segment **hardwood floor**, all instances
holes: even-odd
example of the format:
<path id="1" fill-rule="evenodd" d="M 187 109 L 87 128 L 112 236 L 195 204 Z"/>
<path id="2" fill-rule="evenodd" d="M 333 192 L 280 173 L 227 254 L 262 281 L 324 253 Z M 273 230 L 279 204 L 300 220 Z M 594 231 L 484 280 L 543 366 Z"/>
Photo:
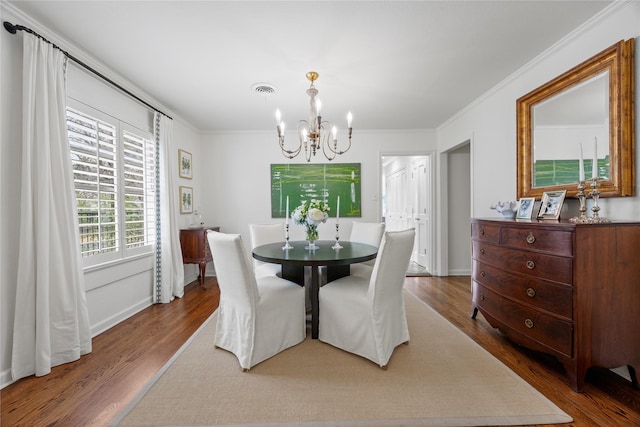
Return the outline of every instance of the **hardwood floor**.
<path id="1" fill-rule="evenodd" d="M 1 426 L 103 426 L 108 424 L 213 312 L 219 303 L 219 292 L 215 278 L 207 278 L 204 291 L 194 282 L 186 288 L 184 297 L 169 304 L 154 305 L 94 338 L 92 353 L 75 362 L 57 367 L 47 376 L 26 378 L 0 390 Z M 640 426 L 640 391 L 632 389 L 630 383 L 607 369 L 590 369 L 584 393 L 575 393 L 570 389 L 561 364 L 553 358 L 515 346 L 494 329 L 479 315 L 476 320 L 470 319 L 470 277 L 412 277 L 406 279 L 405 286 L 575 419 L 574 423 L 562 426 Z"/>

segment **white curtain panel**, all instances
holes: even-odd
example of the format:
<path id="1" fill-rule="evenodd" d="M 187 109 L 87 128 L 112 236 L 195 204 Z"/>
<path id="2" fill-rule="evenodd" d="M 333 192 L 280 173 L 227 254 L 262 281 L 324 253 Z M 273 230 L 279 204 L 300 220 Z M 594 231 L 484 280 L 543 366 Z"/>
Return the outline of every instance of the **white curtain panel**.
<path id="1" fill-rule="evenodd" d="M 179 238 L 179 230 L 175 208 L 178 204 L 178 184 L 177 179 L 178 151 L 173 146 L 173 121 L 160 113 L 156 113 L 156 139 L 159 143 L 159 172 L 160 202 L 157 206 L 159 213 L 159 229 L 160 243 L 156 249 L 156 285 L 155 302 L 166 303 L 170 302 L 176 297 L 181 298 L 184 294 L 184 269 L 182 259 L 182 255 Z"/>
<path id="2" fill-rule="evenodd" d="M 58 49 L 30 34 L 24 33 L 23 85 L 23 146 L 21 184 L 21 213 L 18 266 L 11 369 L 14 380 L 34 374 L 40 376 L 48 374 L 52 367 L 78 359 L 91 351 L 91 337 L 80 251 L 80 243 L 71 160 L 65 121 L 65 75 L 66 57 Z"/>

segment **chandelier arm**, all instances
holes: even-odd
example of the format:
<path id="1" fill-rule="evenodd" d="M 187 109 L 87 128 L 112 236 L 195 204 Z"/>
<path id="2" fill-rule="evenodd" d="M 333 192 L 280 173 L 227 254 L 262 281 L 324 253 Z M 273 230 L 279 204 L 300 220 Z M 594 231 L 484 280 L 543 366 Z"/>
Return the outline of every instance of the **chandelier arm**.
<path id="1" fill-rule="evenodd" d="M 351 147 L 351 142 L 352 128 L 348 128 L 348 144 L 346 149 L 341 151 L 337 149 L 337 139 L 335 142 L 335 147 L 332 147 L 331 144 L 330 133 L 326 135 L 323 146 L 323 151 L 325 148 L 325 144 L 329 150 L 333 153 L 333 157 L 329 158 L 325 153 L 325 155 L 330 161 L 337 156 L 335 155 L 341 155 L 347 152 Z M 330 127 L 330 123 L 326 121 L 322 123 Z"/>
<path id="2" fill-rule="evenodd" d="M 332 150 L 330 145 L 331 141 L 331 132 L 325 132 L 323 137 L 321 141 L 322 143 L 322 148 L 324 156 L 330 161 L 331 161 L 336 158 L 336 153 Z M 326 124 L 328 129 L 332 126 L 330 124 L 327 120 L 321 124 L 320 128 L 324 131 L 324 125 Z M 327 153 L 327 151 L 326 147 L 328 147 L 333 153 L 333 155 Z"/>
<path id="3" fill-rule="evenodd" d="M 337 149 L 337 143 L 335 148 L 331 147 L 328 143 L 327 145 L 329 146 L 329 150 L 334 153 L 334 158 L 336 154 L 339 155 L 341 155 L 347 152 L 351 147 L 351 137 L 349 136 L 348 140 L 348 144 L 346 149 L 342 151 L 338 150 Z"/>
<path id="4" fill-rule="evenodd" d="M 284 135 L 280 135 L 279 138 L 279 144 L 283 155 L 288 158 L 292 159 L 298 155 L 300 153 L 302 146 L 300 143 L 297 148 L 293 150 L 289 150 L 285 148 L 284 143 L 285 145 Z"/>
<path id="5" fill-rule="evenodd" d="M 304 139 L 302 130 L 309 127 L 309 123 L 305 120 L 300 120 L 298 123 L 298 134 L 300 151 L 301 148 L 304 144 L 305 160 L 308 162 L 310 162 L 312 155 L 315 155 L 315 151 L 313 149 L 313 145 L 311 151 L 309 148 L 309 142 Z"/>

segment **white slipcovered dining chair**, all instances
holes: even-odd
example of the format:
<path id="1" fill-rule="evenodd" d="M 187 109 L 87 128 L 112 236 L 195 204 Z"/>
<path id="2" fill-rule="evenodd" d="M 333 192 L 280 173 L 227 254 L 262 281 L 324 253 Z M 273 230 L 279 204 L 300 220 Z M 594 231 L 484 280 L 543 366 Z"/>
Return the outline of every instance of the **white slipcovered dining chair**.
<path id="1" fill-rule="evenodd" d="M 403 297 L 403 285 L 413 246 L 415 229 L 401 231 L 385 232 L 370 278 L 354 275 L 344 277 L 328 283 L 319 289 L 319 340 L 346 351 L 367 358 L 385 369 L 396 346 L 409 341 L 409 334 Z"/>
<path id="2" fill-rule="evenodd" d="M 385 223 L 360 222 L 353 221 L 349 241 L 363 243 L 378 247 L 379 247 L 386 227 Z M 365 277 L 370 277 L 375 260 L 376 259 L 359 263 L 350 265 L 350 275 L 359 275 Z"/>
<path id="3" fill-rule="evenodd" d="M 251 247 L 253 249 L 258 246 L 271 243 L 283 242 L 284 246 L 284 225 L 276 223 L 277 224 L 249 224 L 250 233 Z M 273 275 L 281 276 L 281 264 L 268 263 L 254 259 L 253 260 L 254 268 L 256 277 L 270 276 Z"/>
<path id="4" fill-rule="evenodd" d="M 274 276 L 255 277 L 252 265 L 249 261 L 240 235 L 209 231 L 207 236 L 212 254 L 219 287 L 221 292 L 214 343 L 216 347 L 222 348 L 235 354 L 243 370 L 247 371 L 255 365 L 304 340 L 306 336 L 304 289 L 293 282 Z"/>

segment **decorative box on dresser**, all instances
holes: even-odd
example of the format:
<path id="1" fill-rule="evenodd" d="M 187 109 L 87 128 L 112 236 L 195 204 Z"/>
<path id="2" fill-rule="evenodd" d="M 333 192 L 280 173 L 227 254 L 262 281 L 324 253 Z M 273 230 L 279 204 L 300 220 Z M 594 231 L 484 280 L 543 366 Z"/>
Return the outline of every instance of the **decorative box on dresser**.
<path id="1" fill-rule="evenodd" d="M 473 318 L 480 312 L 492 326 L 502 331 L 512 341 L 534 350 L 552 354 L 563 363 L 571 386 L 576 391 L 582 391 L 587 370 L 591 367 L 615 368 L 627 365 L 634 387 L 638 387 L 636 371 L 640 366 L 640 222 L 616 222 L 597 224 L 576 224 L 566 221 L 525 221 L 493 219 L 472 219 L 472 290 Z"/>
<path id="2" fill-rule="evenodd" d="M 204 226 L 185 229 L 180 229 L 180 239 L 183 261 L 184 264 L 192 264 L 194 263 L 199 265 L 199 274 L 198 279 L 202 288 L 204 288 L 204 284 L 206 268 L 206 264 L 212 261 L 212 257 L 206 235 L 208 230 L 219 231 L 219 227 L 209 227 Z"/>

